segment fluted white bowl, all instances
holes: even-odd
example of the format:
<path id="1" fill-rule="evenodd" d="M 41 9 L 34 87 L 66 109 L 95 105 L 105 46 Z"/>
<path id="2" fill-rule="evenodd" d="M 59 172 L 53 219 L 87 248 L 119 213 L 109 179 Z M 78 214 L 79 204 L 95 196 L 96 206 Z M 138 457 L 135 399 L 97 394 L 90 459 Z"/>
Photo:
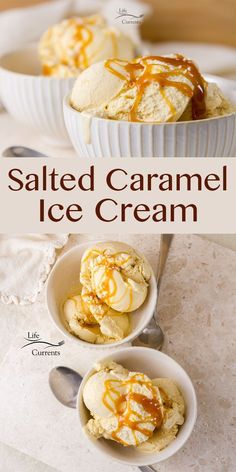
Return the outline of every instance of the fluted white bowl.
<path id="1" fill-rule="evenodd" d="M 176 438 L 162 451 L 153 453 L 145 453 L 134 447 L 125 447 L 113 441 L 102 439 L 97 440 L 88 434 L 85 426 L 91 417 L 83 401 L 83 393 L 84 387 L 90 376 L 96 371 L 92 368 L 84 377 L 79 390 L 77 400 L 77 406 L 80 424 L 90 446 L 97 452 L 104 454 L 111 459 L 116 460 L 126 465 L 135 466 L 146 466 L 152 464 L 161 462 L 171 457 L 182 448 L 191 435 L 197 416 L 197 401 L 194 387 L 188 375 L 182 367 L 173 359 L 167 355 L 159 351 L 144 347 L 130 347 L 128 348 L 122 348 L 103 358 L 99 358 L 99 364 L 110 360 L 122 365 L 131 371 L 142 372 L 149 376 L 152 379 L 159 377 L 165 377 L 173 379 L 179 388 L 184 398 L 186 410 L 185 413 L 185 422 L 180 428 Z"/>
<path id="2" fill-rule="evenodd" d="M 0 62 L 0 81 L 1 97 L 3 104 L 8 112 L 17 120 L 37 130 L 53 144 L 60 146 L 71 146 L 67 131 L 65 126 L 63 114 L 63 98 L 71 89 L 74 82 L 73 78 L 62 79 L 51 77 L 47 77 L 40 75 L 40 66 L 37 49 L 34 45 L 7 54 L 1 57 Z"/>
<path id="3" fill-rule="evenodd" d="M 70 93 L 64 98 L 64 116 L 67 129 L 73 146 L 79 157 L 89 157 L 93 158 L 102 157 L 232 157 L 236 154 L 236 113 L 209 119 L 184 122 L 152 124 L 110 120 L 97 117 L 88 117 L 74 109 L 70 104 Z M 214 76 L 204 76 L 207 81 L 217 83 L 225 95 L 236 105 L 236 82 Z"/>

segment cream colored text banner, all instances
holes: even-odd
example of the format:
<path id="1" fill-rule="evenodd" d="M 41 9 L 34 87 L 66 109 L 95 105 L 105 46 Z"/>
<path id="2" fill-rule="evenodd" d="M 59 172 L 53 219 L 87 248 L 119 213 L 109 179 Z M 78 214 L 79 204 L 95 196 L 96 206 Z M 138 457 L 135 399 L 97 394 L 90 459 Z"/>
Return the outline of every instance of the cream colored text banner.
<path id="1" fill-rule="evenodd" d="M 37 158 L 11 159 L 1 158 L 0 184 L 1 200 L 0 233 L 24 233 L 28 232 L 43 233 L 57 232 L 76 233 L 115 233 L 236 233 L 236 159 L 198 159 L 194 158 L 184 159 L 105 159 L 93 161 L 85 159 L 41 159 Z"/>

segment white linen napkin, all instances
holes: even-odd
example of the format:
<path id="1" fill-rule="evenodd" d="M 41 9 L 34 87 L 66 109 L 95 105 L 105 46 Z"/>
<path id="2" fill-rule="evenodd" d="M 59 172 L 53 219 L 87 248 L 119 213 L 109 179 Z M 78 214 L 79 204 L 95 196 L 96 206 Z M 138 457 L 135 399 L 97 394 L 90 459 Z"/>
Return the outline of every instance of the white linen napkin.
<path id="1" fill-rule="evenodd" d="M 13 303 L 23 305 L 35 302 L 38 293 L 41 291 L 56 257 L 56 251 L 64 246 L 68 239 L 68 235 L 64 234 L 36 234 L 12 235 L 0 234 L 0 302 L 7 304 Z"/>

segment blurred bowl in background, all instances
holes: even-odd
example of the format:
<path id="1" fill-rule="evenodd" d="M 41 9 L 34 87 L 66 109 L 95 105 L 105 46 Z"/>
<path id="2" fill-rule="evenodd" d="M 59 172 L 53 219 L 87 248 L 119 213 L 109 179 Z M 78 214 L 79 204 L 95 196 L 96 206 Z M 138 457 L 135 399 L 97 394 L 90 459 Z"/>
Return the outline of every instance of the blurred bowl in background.
<path id="1" fill-rule="evenodd" d="M 71 146 L 67 131 L 64 123 L 63 112 L 63 98 L 71 89 L 75 79 L 71 78 L 64 79 L 52 77 L 46 77 L 41 75 L 41 69 L 36 46 L 30 46 L 19 50 L 8 53 L 0 58 L 0 86 L 2 102 L 7 111 L 17 120 L 40 132 L 51 144 L 63 147 L 69 147 Z"/>

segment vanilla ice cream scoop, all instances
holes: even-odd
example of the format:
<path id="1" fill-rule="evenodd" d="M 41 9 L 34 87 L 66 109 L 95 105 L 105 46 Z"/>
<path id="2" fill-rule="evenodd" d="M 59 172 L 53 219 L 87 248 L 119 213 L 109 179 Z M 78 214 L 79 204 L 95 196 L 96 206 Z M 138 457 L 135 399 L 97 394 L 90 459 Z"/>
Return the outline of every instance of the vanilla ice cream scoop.
<path id="1" fill-rule="evenodd" d="M 201 119 L 233 112 L 227 101 L 216 85 L 212 86 L 205 81 L 195 64 L 190 60 L 177 54 L 169 56 L 151 56 L 141 57 L 131 61 L 127 61 L 119 59 L 109 59 L 93 65 L 81 74 L 75 83 L 71 96 L 71 105 L 78 111 L 108 119 L 150 123 L 161 123 Z"/>
<path id="2" fill-rule="evenodd" d="M 182 116 L 190 101 L 193 103 L 193 114 L 198 115 L 203 114 L 205 110 L 204 93 L 204 81 L 197 68 L 193 62 L 179 55 L 171 56 L 149 56 L 139 58 L 130 62 L 118 59 L 110 59 L 91 67 L 77 79 L 71 97 L 71 105 L 79 111 L 86 111 L 107 118 L 119 120 L 147 122 L 161 122 L 176 121 Z M 99 93 L 102 85 L 104 90 Z M 101 78 L 102 84 L 98 83 Z"/>
<path id="3" fill-rule="evenodd" d="M 148 290 L 148 282 L 151 276 L 151 270 L 149 264 L 129 246 L 121 243 L 100 243 L 86 251 L 82 257 L 81 266 L 80 280 L 82 284 L 89 292 L 93 293 L 108 306 L 119 312 L 132 312 L 141 306 L 146 298 Z"/>
<path id="4" fill-rule="evenodd" d="M 228 114 L 235 112 L 235 107 L 230 102 L 223 94 L 219 87 L 216 83 L 208 83 L 206 89 L 206 118 L 210 118 L 218 116 L 220 116 Z"/>
<path id="5" fill-rule="evenodd" d="M 151 381 L 145 374 L 134 372 L 130 372 L 113 363 L 105 367 L 103 367 L 88 380 L 83 391 L 83 399 L 86 406 L 94 418 L 88 422 L 87 427 L 91 434 L 113 440 L 127 446 L 133 445 L 136 446 L 149 438 L 157 426 L 160 426 L 163 420 L 163 414 L 161 397 L 158 388 L 153 386 Z"/>
<path id="6" fill-rule="evenodd" d="M 173 380 L 168 378 L 158 378 L 153 380 L 153 385 L 157 386 L 160 392 L 162 400 L 164 413 L 163 420 L 161 427 L 157 429 L 149 440 L 143 443 L 138 446 L 141 451 L 150 453 L 159 452 L 170 444 L 174 440 L 178 433 L 179 428 L 184 422 L 185 406 L 183 397 Z"/>
<path id="7" fill-rule="evenodd" d="M 134 57 L 134 48 L 131 39 L 114 28 L 109 27 L 101 16 L 97 15 L 83 18 L 76 17 L 64 20 L 60 23 L 53 26 L 46 31 L 39 42 L 39 54 L 44 75 L 62 77 L 76 77 L 84 69 L 96 62 L 112 57 L 119 57 L 129 60 Z"/>
<path id="8" fill-rule="evenodd" d="M 70 297 L 65 301 L 63 309 L 66 326 L 70 332 L 86 342 L 97 344 L 103 344 L 121 340 L 122 339 L 127 336 L 130 327 L 128 315 L 117 313 L 105 304 L 94 304 L 95 308 L 99 308 L 98 313 L 95 309 L 95 317 L 90 309 L 90 305 L 87 301 L 90 297 L 87 292 L 83 292 L 79 295 Z"/>
<path id="9" fill-rule="evenodd" d="M 174 382 L 170 379 L 161 378 L 154 381 L 144 374 L 139 372 L 131 372 L 120 365 L 112 362 L 96 366 L 97 371 L 87 380 L 83 390 L 83 400 L 91 415 L 86 427 L 90 435 L 97 439 L 103 437 L 117 442 L 125 446 L 133 446 L 142 448 L 146 451 L 160 450 L 167 446 L 177 435 L 179 427 L 183 424 L 185 407 L 183 398 Z"/>
<path id="10" fill-rule="evenodd" d="M 147 295 L 151 269 L 147 261 L 132 248 L 126 244 L 115 242 L 100 243 L 88 249 L 83 255 L 80 268 L 80 281 L 81 285 L 78 289 L 78 294 L 69 296 L 62 305 L 62 312 L 64 324 L 68 331 L 82 340 L 93 344 L 104 344 L 118 342 L 127 337 L 130 331 L 131 325 L 128 313 L 134 311 L 145 301 Z"/>

